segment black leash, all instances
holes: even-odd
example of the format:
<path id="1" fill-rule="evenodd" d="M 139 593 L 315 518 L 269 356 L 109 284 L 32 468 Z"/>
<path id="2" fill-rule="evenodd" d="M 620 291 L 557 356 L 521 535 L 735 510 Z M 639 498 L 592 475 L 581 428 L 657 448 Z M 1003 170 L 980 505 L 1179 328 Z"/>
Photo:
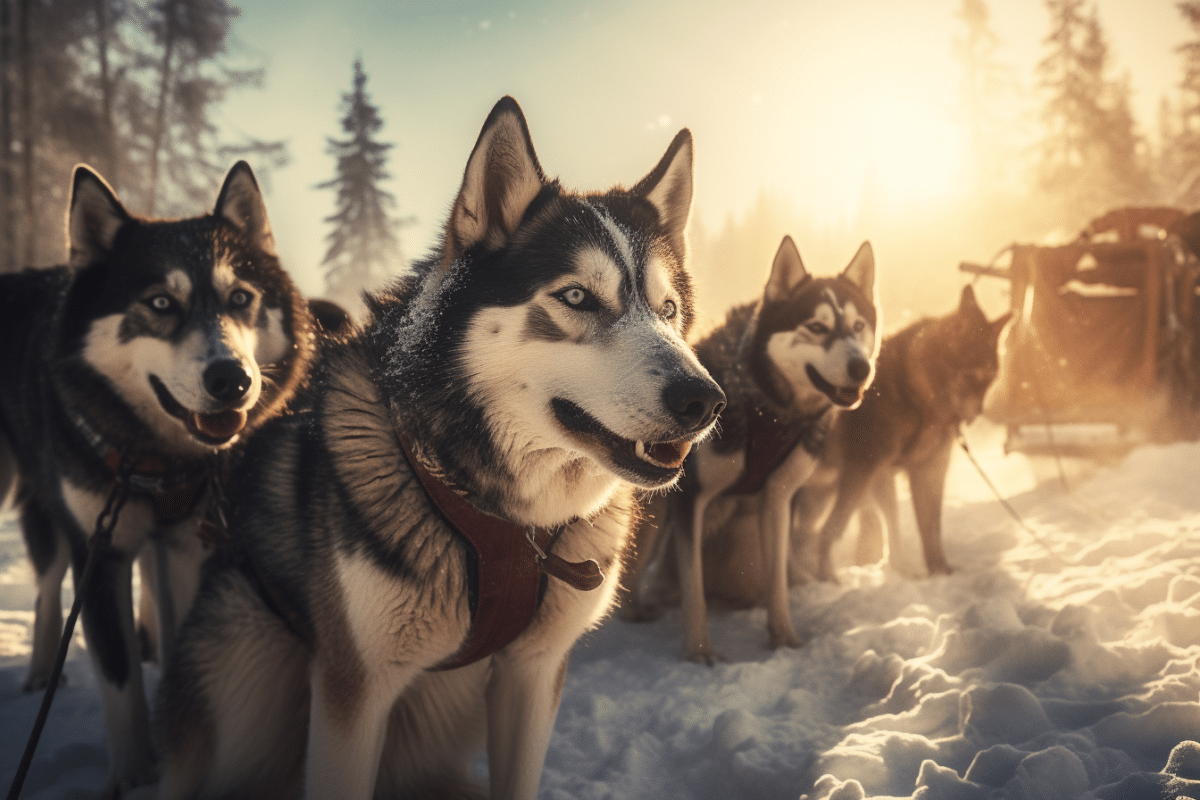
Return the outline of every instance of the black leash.
<path id="1" fill-rule="evenodd" d="M 961 448 L 998 501 L 1015 521 L 1027 532 L 1055 559 L 1067 565 L 1072 565 L 1067 560 L 1055 553 L 1039 534 L 1027 524 L 1007 499 L 1003 497 L 974 456 L 970 449 L 966 438 L 960 426 L 956 433 L 957 440 Z"/>
<path id="2" fill-rule="evenodd" d="M 122 455 L 113 484 L 104 507 L 97 519 L 95 531 L 89 543 L 88 557 L 82 574 L 75 587 L 75 595 L 72 607 L 65 626 L 49 681 L 23 755 L 7 796 L 7 800 L 18 800 L 59 683 L 76 622 L 81 610 L 88 585 L 95 570 L 99 551 L 108 547 L 121 509 L 129 495 L 129 478 L 133 471 L 133 463 Z"/>

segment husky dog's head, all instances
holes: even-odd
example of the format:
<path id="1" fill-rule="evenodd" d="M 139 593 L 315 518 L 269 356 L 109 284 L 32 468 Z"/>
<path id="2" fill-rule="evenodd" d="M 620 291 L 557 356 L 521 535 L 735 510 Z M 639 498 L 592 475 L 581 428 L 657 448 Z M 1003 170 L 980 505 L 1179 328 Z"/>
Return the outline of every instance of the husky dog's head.
<path id="1" fill-rule="evenodd" d="M 775 257 L 763 295 L 756 307 L 743 344 L 742 354 L 759 384 L 780 404 L 807 407 L 815 403 L 831 403 L 844 408 L 856 408 L 871 380 L 878 349 L 873 250 L 868 242 L 863 243 L 845 270 L 835 278 L 815 278 L 807 272 L 792 238 L 785 236 Z"/>
<path id="2" fill-rule="evenodd" d="M 655 168 L 633 187 L 592 194 L 573 194 L 542 174 L 520 107 L 504 97 L 487 118 L 469 161 L 448 221 L 442 250 L 422 265 L 397 326 L 388 325 L 386 297 L 372 301 L 391 364 L 386 381 L 407 398 L 405 416 L 446 470 L 513 514 L 538 524 L 562 522 L 562 515 L 588 514 L 605 501 L 621 480 L 646 488 L 663 488 L 676 482 L 691 444 L 710 431 L 725 399 L 684 340 L 694 315 L 691 285 L 684 264 L 692 185 L 692 138 L 681 130 Z"/>
<path id="3" fill-rule="evenodd" d="M 313 349 L 313 325 L 308 310 L 279 263 L 262 196 L 249 166 L 241 161 L 228 172 L 212 214 L 177 221 L 143 220 L 128 213 L 105 181 L 85 165 L 76 168 L 67 216 L 69 259 L 75 277 L 63 312 L 63 329 L 58 348 L 68 379 L 59 382 L 78 409 L 91 409 L 89 424 L 104 429 L 115 445 L 180 457 L 197 457 L 229 445 L 285 404 L 305 375 Z"/>
<path id="4" fill-rule="evenodd" d="M 1006 313 L 990 323 L 978 304 L 971 286 L 966 284 L 962 291 L 959 305 L 955 312 L 932 321 L 927 334 L 935 351 L 921 361 L 925 365 L 922 388 L 942 402 L 946 402 L 957 420 L 970 424 L 982 411 L 985 397 L 998 372 L 998 339 L 1011 314 Z"/>

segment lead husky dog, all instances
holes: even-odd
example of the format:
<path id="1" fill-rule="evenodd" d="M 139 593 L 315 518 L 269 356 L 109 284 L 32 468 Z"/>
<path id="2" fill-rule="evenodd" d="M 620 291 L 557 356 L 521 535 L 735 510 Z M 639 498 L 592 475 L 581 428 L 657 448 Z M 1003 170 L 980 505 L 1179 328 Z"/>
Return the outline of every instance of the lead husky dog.
<path id="1" fill-rule="evenodd" d="M 236 487 L 232 538 L 241 545 L 241 562 L 210 574 L 181 635 L 180 651 L 164 672 L 160 703 L 165 764 L 159 798 L 293 797 L 354 799 L 468 792 L 470 766 L 486 738 L 492 798 L 535 798 L 572 644 L 607 614 L 620 573 L 634 486 L 660 490 L 676 483 L 691 444 L 710 431 L 725 398 L 684 341 L 694 312 L 683 252 L 692 191 L 692 136 L 681 130 L 655 168 L 631 189 L 574 195 L 543 176 L 520 107 L 504 97 L 487 117 L 469 159 L 438 250 L 391 289 L 368 298 L 372 316 L 359 337 L 326 349 L 304 412 L 268 427 L 251 445 Z M 535 568 L 530 620 L 507 645 L 460 666 L 498 601 L 488 587 L 498 582 L 474 527 L 499 530 L 490 543 L 513 548 L 519 564 Z M 600 565 L 591 589 L 576 588 L 558 577 L 537 578 L 536 567 L 555 559 Z M 530 541 L 549 530 L 546 561 Z"/>
<path id="2" fill-rule="evenodd" d="M 163 546 L 156 566 L 167 568 L 170 578 L 149 570 L 147 592 L 156 591 L 164 644 L 195 593 L 204 546 L 196 535 L 216 458 L 283 407 L 303 379 L 314 348 L 312 323 L 305 304 L 278 262 L 262 198 L 249 166 L 241 161 L 229 171 L 212 214 L 178 221 L 149 221 L 129 215 L 102 178 L 84 166 L 76 167 L 67 216 L 69 265 L 0 275 L 0 430 L 0 498 L 18 477 L 21 523 L 38 584 L 32 657 L 26 691 L 47 685 L 62 629 L 61 583 L 69 565 L 78 575 L 87 557 L 88 543 L 124 457 L 132 470 L 129 499 L 120 512 L 110 548 L 101 554 L 82 609 L 83 628 L 104 700 L 110 756 L 109 791 L 153 779 L 153 765 L 131 592 L 132 564 L 150 536 Z"/>
<path id="3" fill-rule="evenodd" d="M 698 358 L 728 394 L 728 406 L 722 414 L 718 436 L 691 451 L 680 490 L 659 503 L 664 536 L 643 524 L 638 546 L 651 548 L 650 565 L 643 571 L 629 617 L 651 616 L 673 583 L 670 571 L 676 571 L 684 618 L 684 658 L 709 664 L 719 659 L 707 631 L 704 550 L 738 534 L 724 525 L 748 497 L 758 522 L 757 568 L 749 579 L 759 587 L 758 600 L 767 602 L 769 646 L 799 646 L 788 604 L 788 568 L 790 509 L 793 496 L 814 472 L 836 410 L 856 407 L 870 381 L 878 347 L 873 252 L 865 241 L 844 271 L 835 278 L 815 278 L 806 271 L 792 238 L 785 236 L 775 257 L 763 295 L 755 302 L 731 310 L 725 322 L 696 346 Z M 652 544 L 640 541 L 645 533 L 654 538 Z"/>

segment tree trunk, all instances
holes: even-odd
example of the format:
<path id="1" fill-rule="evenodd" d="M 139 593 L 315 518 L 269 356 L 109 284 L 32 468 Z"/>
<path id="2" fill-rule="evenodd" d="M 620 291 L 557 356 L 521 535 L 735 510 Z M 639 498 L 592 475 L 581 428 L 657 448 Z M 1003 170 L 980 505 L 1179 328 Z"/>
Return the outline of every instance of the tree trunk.
<path id="1" fill-rule="evenodd" d="M 18 23 L 18 43 L 20 55 L 20 109 L 22 172 L 21 176 L 23 203 L 22 224 L 23 262 L 26 267 L 35 265 L 37 256 L 36 215 L 34 200 L 34 138 L 32 76 L 33 68 L 32 45 L 30 35 L 31 0 L 20 0 L 20 11 Z"/>
<path id="2" fill-rule="evenodd" d="M 116 135 L 113 116 L 113 87 L 109 69 L 109 48 L 110 26 L 108 0 L 95 0 L 95 8 L 97 20 L 97 48 L 99 64 L 103 129 L 100 142 L 101 154 L 99 169 L 113 187 L 118 189 L 120 182 L 116 160 Z"/>
<path id="3" fill-rule="evenodd" d="M 150 152 L 149 189 L 147 193 L 148 203 L 147 213 L 153 217 L 155 210 L 161 154 L 166 127 L 166 113 L 169 100 L 171 86 L 173 54 L 176 36 L 176 2 L 166 2 L 164 6 L 164 32 L 163 55 L 161 60 L 159 94 Z"/>
<path id="4" fill-rule="evenodd" d="M 12 55 L 12 33 L 11 0 L 0 0 L 0 269 L 7 271 L 16 269 L 14 227 L 13 177 L 12 170 L 12 84 L 11 77 Z"/>

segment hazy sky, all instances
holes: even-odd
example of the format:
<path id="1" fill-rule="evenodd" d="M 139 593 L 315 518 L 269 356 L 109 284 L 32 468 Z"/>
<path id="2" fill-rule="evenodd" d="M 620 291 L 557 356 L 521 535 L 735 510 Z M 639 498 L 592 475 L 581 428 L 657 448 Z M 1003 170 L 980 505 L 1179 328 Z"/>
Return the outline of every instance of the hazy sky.
<path id="1" fill-rule="evenodd" d="M 334 175 L 325 137 L 339 135 L 340 98 L 350 87 L 353 60 L 360 56 L 369 77 L 368 90 L 386 122 L 380 138 L 395 144 L 389 164 L 400 213 L 418 218 L 401 236 L 408 257 L 424 254 L 438 232 L 480 125 L 493 103 L 504 94 L 516 96 L 526 114 L 543 168 L 572 188 L 593 189 L 635 182 L 654 165 L 679 127 L 690 127 L 696 139 L 696 213 L 713 233 L 729 215 L 741 215 L 765 188 L 830 224 L 853 218 L 868 174 L 882 198 L 902 209 L 962 192 L 965 139 L 953 42 L 965 29 L 955 15 L 961 0 L 811 0 L 788 2 L 522 0 L 498 4 L 461 0 L 354 0 L 333 4 L 302 0 L 239 0 L 243 15 L 235 24 L 236 48 L 268 67 L 265 89 L 242 91 L 225 104 L 220 121 L 232 131 L 288 140 L 292 162 L 271 177 L 268 207 L 286 264 L 307 292 L 319 294 L 323 286 L 317 266 L 324 252 L 333 192 L 313 188 Z M 1189 36 L 1173 0 L 1099 0 L 1098 7 L 1113 52 L 1113 75 L 1129 73 L 1142 131 L 1152 134 L 1159 99 L 1179 81 L 1180 65 L 1174 48 Z M 1016 89 L 1029 93 L 1049 24 L 1043 0 L 990 0 L 993 27 L 1003 42 L 997 59 L 1009 66 Z M 1011 106 L 1012 130 L 1030 129 L 1035 121 Z"/>

